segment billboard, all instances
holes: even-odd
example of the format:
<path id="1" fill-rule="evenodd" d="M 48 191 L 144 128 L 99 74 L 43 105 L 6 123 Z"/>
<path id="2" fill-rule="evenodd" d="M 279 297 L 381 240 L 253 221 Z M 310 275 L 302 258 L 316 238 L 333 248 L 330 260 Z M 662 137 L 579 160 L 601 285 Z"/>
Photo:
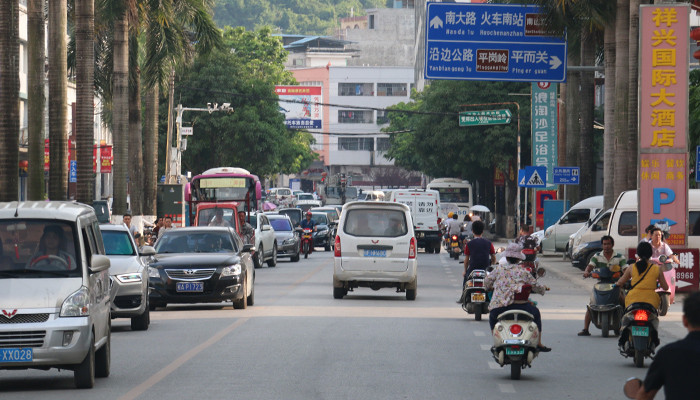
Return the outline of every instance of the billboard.
<path id="1" fill-rule="evenodd" d="M 285 125 L 291 129 L 322 129 L 322 86 L 275 86 L 275 92 L 279 97 L 279 103 L 280 111 L 285 114 Z"/>

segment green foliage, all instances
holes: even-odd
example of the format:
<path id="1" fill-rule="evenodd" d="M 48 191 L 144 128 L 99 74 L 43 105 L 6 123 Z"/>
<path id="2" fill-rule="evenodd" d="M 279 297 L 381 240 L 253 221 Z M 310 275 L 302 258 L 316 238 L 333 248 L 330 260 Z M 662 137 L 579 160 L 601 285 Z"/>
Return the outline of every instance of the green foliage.
<path id="1" fill-rule="evenodd" d="M 350 16 L 351 8 L 355 15 L 364 15 L 364 10 L 368 8 L 382 8 L 386 6 L 388 0 L 217 0 L 214 9 L 214 19 L 218 26 L 244 27 L 249 30 L 256 29 L 265 26 L 272 26 L 280 29 L 282 33 L 319 35 L 330 34 L 338 24 L 338 18 Z"/>
<path id="2" fill-rule="evenodd" d="M 475 106 L 484 103 L 521 102 L 521 135 L 523 139 L 529 138 L 529 98 L 509 96 L 508 93 L 529 91 L 528 84 L 505 82 L 435 81 L 421 93 L 413 95 L 413 102 L 398 104 L 390 109 L 400 111 L 388 113 L 392 123 L 385 131 L 396 132 L 407 130 L 412 132 L 392 134 L 391 145 L 388 156 L 394 159 L 396 164 L 404 168 L 418 170 L 432 176 L 457 177 L 474 181 L 478 180 L 491 181 L 494 165 L 505 169 L 510 159 L 515 163 L 517 132 L 517 108 L 511 104 Z M 509 108 L 513 114 L 511 125 L 460 127 L 458 116 L 459 111 L 499 109 Z M 527 147 L 523 141 L 523 158 L 522 165 L 526 165 Z"/>
<path id="3" fill-rule="evenodd" d="M 183 79 L 177 86 L 175 97 L 186 107 L 205 108 L 207 103 L 230 103 L 235 113 L 215 112 L 209 114 L 200 112 L 185 112 L 182 125 L 187 126 L 190 121 L 194 127 L 194 135 L 188 140 L 187 149 L 183 154 L 183 166 L 195 173 L 217 166 L 235 166 L 245 168 L 261 176 L 283 173 L 301 172 L 317 157 L 310 149 L 313 139 L 309 133 L 287 130 L 284 124 L 284 116 L 280 113 L 273 85 L 295 83 L 292 75 L 284 69 L 283 64 L 286 54 L 279 40 L 271 37 L 269 28 L 252 33 L 241 28 L 227 28 L 224 32 L 224 48 L 196 59 L 191 69 L 185 73 Z"/>

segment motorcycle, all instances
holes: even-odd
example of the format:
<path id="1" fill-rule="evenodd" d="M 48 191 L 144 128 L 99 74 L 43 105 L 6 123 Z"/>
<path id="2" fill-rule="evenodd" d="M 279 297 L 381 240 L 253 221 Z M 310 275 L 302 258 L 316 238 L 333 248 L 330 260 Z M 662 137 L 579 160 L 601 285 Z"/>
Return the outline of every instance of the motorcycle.
<path id="1" fill-rule="evenodd" d="M 667 291 L 660 287 L 656 291 L 660 298 L 659 316 L 664 316 L 667 314 L 670 304 L 673 304 L 675 300 L 675 293 L 676 287 L 675 270 L 676 264 L 672 262 L 672 258 L 662 255 L 660 257 L 650 259 L 659 265 L 663 272 L 666 281 L 669 287 L 668 291 Z"/>
<path id="2" fill-rule="evenodd" d="M 591 316 L 591 320 L 597 329 L 601 329 L 603 337 L 608 337 L 610 328 L 614 331 L 615 335 L 619 335 L 620 331 L 623 307 L 620 303 L 620 288 L 614 284 L 620 276 L 621 272 L 613 272 L 607 268 L 593 269 L 591 276 L 599 281 L 593 287 L 593 304 L 586 305 Z"/>
<path id="3" fill-rule="evenodd" d="M 643 367 L 645 358 L 652 357 L 658 344 L 658 334 L 654 325 L 653 321 L 658 321 L 658 310 L 648 303 L 637 302 L 632 304 L 625 310 L 625 314 L 622 320 L 622 328 L 620 342 L 620 352 L 625 358 L 629 357 L 633 357 L 634 365 L 639 368 Z"/>
<path id="4" fill-rule="evenodd" d="M 469 274 L 461 297 L 462 309 L 469 314 L 475 314 L 475 321 L 481 321 L 482 317 L 482 314 L 488 314 L 489 297 L 486 289 L 484 286 L 484 280 L 488 274 L 487 270 L 475 269 Z"/>
<path id="5" fill-rule="evenodd" d="M 303 228 L 301 236 L 301 248 L 303 255 L 304 253 L 304 258 L 308 258 L 308 255 L 312 253 L 313 247 L 312 229 L 308 228 Z"/>
<path id="6" fill-rule="evenodd" d="M 450 257 L 458 260 L 462 251 L 460 244 L 460 241 L 458 235 L 451 235 L 448 237 L 449 247 L 449 253 Z"/>
<path id="7" fill-rule="evenodd" d="M 511 380 L 520 380 L 522 369 L 530 366 L 539 353 L 538 345 L 540 333 L 533 315 L 523 310 L 508 310 L 498 315 L 496 324 L 492 332 L 494 344 L 491 350 L 494 359 L 501 367 L 510 364 Z M 520 294 L 515 298 L 518 300 L 527 299 L 531 290 L 530 285 L 524 285 Z M 538 277 L 544 276 L 546 271 L 542 268 L 538 268 L 534 273 Z"/>

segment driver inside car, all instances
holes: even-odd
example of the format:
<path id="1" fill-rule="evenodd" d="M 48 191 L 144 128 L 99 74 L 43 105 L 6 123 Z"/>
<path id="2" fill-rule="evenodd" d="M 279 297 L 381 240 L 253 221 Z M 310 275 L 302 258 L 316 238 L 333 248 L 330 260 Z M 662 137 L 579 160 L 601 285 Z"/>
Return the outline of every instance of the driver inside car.
<path id="1" fill-rule="evenodd" d="M 66 251 L 66 243 L 65 234 L 61 226 L 57 225 L 46 225 L 43 230 L 39 243 L 39 247 L 36 253 L 32 257 L 27 267 L 28 269 L 45 270 L 73 270 L 77 268 L 76 260 Z"/>

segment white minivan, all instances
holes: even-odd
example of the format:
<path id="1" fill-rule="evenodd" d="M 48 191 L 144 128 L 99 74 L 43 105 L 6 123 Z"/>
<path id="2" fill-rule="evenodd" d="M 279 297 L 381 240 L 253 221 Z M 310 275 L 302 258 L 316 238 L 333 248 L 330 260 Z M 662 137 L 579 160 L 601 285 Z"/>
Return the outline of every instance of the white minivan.
<path id="1" fill-rule="evenodd" d="M 564 251 L 568 253 L 569 237 L 597 214 L 603 207 L 604 197 L 601 195 L 587 198 L 577 203 L 573 206 L 554 224 L 545 230 L 545 236 L 542 242 L 542 250 L 553 251 Z"/>
<path id="2" fill-rule="evenodd" d="M 424 248 L 427 253 L 440 253 L 442 236 L 441 234 L 439 213 L 440 211 L 440 195 L 437 190 L 423 189 L 397 189 L 392 191 L 386 201 L 405 204 L 409 207 L 412 216 L 418 248 Z"/>
<path id="3" fill-rule="evenodd" d="M 417 262 L 416 257 L 417 247 L 410 207 L 399 203 L 358 201 L 344 204 L 335 239 L 334 253 L 333 298 L 341 299 L 356 287 L 368 287 L 374 290 L 390 287 L 396 288 L 398 292 L 406 292 L 406 300 L 415 300 L 417 291 Z"/>

